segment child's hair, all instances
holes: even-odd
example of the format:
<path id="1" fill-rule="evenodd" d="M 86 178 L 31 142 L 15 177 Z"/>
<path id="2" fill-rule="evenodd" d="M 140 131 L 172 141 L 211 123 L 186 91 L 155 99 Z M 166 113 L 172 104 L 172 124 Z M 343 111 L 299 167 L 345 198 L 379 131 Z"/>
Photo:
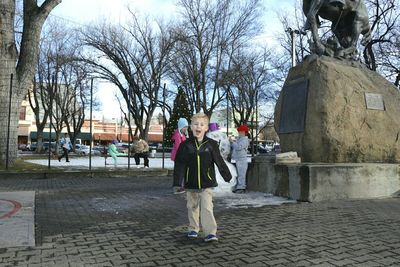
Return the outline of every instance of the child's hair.
<path id="1" fill-rule="evenodd" d="M 195 120 L 202 119 L 206 120 L 207 126 L 209 122 L 209 119 L 207 115 L 205 113 L 201 112 L 199 113 L 197 113 L 192 116 L 191 121 L 192 123 Z"/>

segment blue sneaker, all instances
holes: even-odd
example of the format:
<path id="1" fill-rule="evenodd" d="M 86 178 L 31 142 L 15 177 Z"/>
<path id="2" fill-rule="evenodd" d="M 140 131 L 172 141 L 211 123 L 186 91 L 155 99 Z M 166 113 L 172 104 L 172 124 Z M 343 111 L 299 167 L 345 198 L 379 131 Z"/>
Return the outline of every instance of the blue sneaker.
<path id="1" fill-rule="evenodd" d="M 216 235 L 210 234 L 206 236 L 204 240 L 205 242 L 218 241 L 218 237 L 217 239 Z"/>
<path id="2" fill-rule="evenodd" d="M 189 233 L 188 231 L 187 237 L 192 238 L 197 238 L 198 237 L 198 233 L 195 231 L 190 231 Z"/>

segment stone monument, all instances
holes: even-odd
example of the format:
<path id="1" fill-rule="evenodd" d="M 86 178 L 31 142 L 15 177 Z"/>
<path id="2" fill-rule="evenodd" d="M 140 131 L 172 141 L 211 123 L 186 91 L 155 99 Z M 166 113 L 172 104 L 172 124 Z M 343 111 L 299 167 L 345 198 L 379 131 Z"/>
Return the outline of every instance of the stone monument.
<path id="1" fill-rule="evenodd" d="M 358 63 L 320 56 L 312 56 L 303 62 L 290 70 L 280 96 L 275 107 L 275 127 L 280 139 L 282 152 L 296 151 L 303 162 L 345 163 L 376 162 L 390 163 L 400 162 L 400 93 L 395 87 L 379 74 L 370 70 Z"/>
<path id="2" fill-rule="evenodd" d="M 360 35 L 364 34 L 363 43 L 368 42 L 370 38 L 370 29 L 368 21 L 368 13 L 363 0 L 303 0 L 303 9 L 307 19 L 305 28 L 311 30 L 313 39 L 312 47 L 314 54 L 308 57 L 299 65 L 290 70 L 275 109 L 275 128 L 280 138 L 282 152 L 295 151 L 306 162 L 344 163 L 349 162 L 383 162 L 387 163 L 400 162 L 400 115 L 400 95 L 397 89 L 376 72 L 370 70 L 355 60 L 357 42 Z M 324 42 L 318 37 L 319 16 L 332 22 L 331 30 L 337 42 L 333 47 L 329 41 Z"/>
<path id="3" fill-rule="evenodd" d="M 294 159 L 269 156 L 259 156 L 254 158 L 248 172 L 248 189 L 254 189 L 302 201 L 315 201 L 356 198 L 380 198 L 400 195 L 400 128 L 400 93 L 393 85 L 377 73 L 370 70 L 355 60 L 359 36 L 364 35 L 363 42 L 368 42 L 370 38 L 367 10 L 362 0 L 303 0 L 303 8 L 307 17 L 306 28 L 311 30 L 313 42 L 310 47 L 313 53 L 300 64 L 290 69 L 275 108 L 275 129 L 279 136 L 281 152 L 291 155 Z M 327 40 L 321 40 L 318 35 L 319 16 L 331 21 L 333 36 Z M 302 163 L 299 163 L 295 153 L 300 157 Z"/>

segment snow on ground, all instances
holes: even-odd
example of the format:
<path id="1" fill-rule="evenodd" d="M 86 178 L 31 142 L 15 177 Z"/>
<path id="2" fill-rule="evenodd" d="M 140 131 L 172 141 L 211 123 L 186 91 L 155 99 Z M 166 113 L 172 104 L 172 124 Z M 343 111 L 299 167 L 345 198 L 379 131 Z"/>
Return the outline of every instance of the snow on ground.
<path id="1" fill-rule="evenodd" d="M 64 157 L 60 162 L 56 159 L 50 160 L 50 166 L 59 167 L 64 167 L 70 166 L 82 168 L 80 167 L 89 167 L 89 156 L 83 157 L 69 157 L 70 162 L 66 162 Z M 106 160 L 102 157 L 98 156 L 92 156 L 91 162 L 91 166 L 95 168 L 102 167 L 110 167 L 108 168 L 114 167 L 114 163 L 112 158 L 108 157 Z M 152 168 L 162 168 L 162 164 L 163 158 L 149 158 L 149 166 Z M 128 157 L 118 157 L 117 162 L 117 168 L 128 168 Z M 26 162 L 42 165 L 48 165 L 48 159 L 34 159 L 30 160 L 26 160 Z M 168 158 L 164 158 L 164 167 L 167 169 L 173 169 L 173 162 Z M 130 166 L 135 168 L 136 166 L 134 159 L 130 157 Z M 143 168 L 143 160 L 142 158 L 139 166 Z"/>
<path id="2" fill-rule="evenodd" d="M 231 186 L 225 182 L 217 181 L 221 185 L 215 189 L 215 197 L 217 200 L 228 208 L 239 208 L 260 207 L 266 205 L 280 205 L 286 203 L 296 203 L 296 201 L 281 197 L 274 196 L 271 194 L 260 192 L 249 191 L 244 194 L 235 194 L 231 192 Z M 56 167 L 63 167 L 88 168 L 89 164 L 89 157 L 71 157 L 69 162 L 65 162 L 65 158 L 60 161 L 54 159 L 50 161 L 50 165 Z M 91 164 L 93 168 L 105 167 L 105 161 L 103 157 L 93 156 Z M 150 168 L 162 168 L 163 160 L 162 158 L 149 158 L 149 162 Z M 127 168 L 128 164 L 128 158 L 119 156 L 117 168 Z M 48 159 L 38 159 L 36 160 L 26 160 L 27 162 L 48 166 Z M 164 167 L 167 169 L 173 169 L 173 162 L 168 158 L 164 158 Z M 108 157 L 106 161 L 106 168 L 112 168 L 114 167 L 112 158 Z M 131 168 L 136 168 L 135 161 L 131 157 L 130 162 Z M 143 159 L 141 159 L 141 163 L 140 167 L 143 167 Z"/>
<path id="3" fill-rule="evenodd" d="M 219 193 L 215 193 L 215 198 L 220 200 L 219 201 L 228 208 L 240 208 L 261 207 L 267 205 L 279 205 L 287 203 L 296 203 L 296 201 L 281 197 L 278 197 L 271 194 L 260 192 L 249 191 L 243 194 L 236 194 L 231 192 L 227 192 L 223 194 Z"/>

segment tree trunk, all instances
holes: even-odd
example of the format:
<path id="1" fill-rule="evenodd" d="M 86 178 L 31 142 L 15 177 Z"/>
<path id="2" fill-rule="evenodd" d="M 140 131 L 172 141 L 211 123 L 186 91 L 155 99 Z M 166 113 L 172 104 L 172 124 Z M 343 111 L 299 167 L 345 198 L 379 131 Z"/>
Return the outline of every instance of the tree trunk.
<path id="1" fill-rule="evenodd" d="M 23 0 L 23 29 L 20 52 L 21 53 L 17 54 L 14 26 L 15 12 L 15 0 L 2 0 L 0 4 L 0 97 L 0 164 L 5 166 L 7 157 L 10 165 L 14 163 L 17 157 L 17 147 L 19 112 L 21 103 L 33 79 L 38 52 L 38 45 L 41 30 L 45 20 L 52 9 L 62 1 L 60 0 L 45 0 L 39 8 L 36 1 L 32 0 Z M 11 100 L 11 112 L 9 112 L 10 88 L 10 74 L 14 75 Z M 9 143 L 9 151 L 7 156 L 7 143 Z M 8 124 L 10 114 L 10 126 Z M 9 142 L 8 139 L 8 131 L 9 133 Z"/>
<path id="2" fill-rule="evenodd" d="M 43 148 L 43 128 L 45 127 L 41 127 L 41 129 L 38 128 L 37 131 L 37 142 L 36 151 L 34 152 L 38 153 L 42 153 L 44 151 Z"/>
<path id="3" fill-rule="evenodd" d="M 400 88 L 400 73 L 397 73 L 397 74 L 394 84 L 399 90 Z"/>
<path id="4" fill-rule="evenodd" d="M 10 92 L 10 79 L 11 73 L 14 77 L 13 85 L 18 84 L 15 80 L 16 77 L 15 72 L 16 56 L 17 54 L 14 36 L 14 27 L 15 5 L 15 1 L 2 1 L 0 8 L 2 11 L 0 14 L 0 39 L 1 43 L 0 62 L 0 128 L 0 148 L 1 164 L 5 164 L 7 157 L 7 144 L 8 128 L 9 130 L 10 138 L 9 142 L 10 148 L 9 153 L 10 163 L 14 163 L 12 159 L 15 159 L 17 151 L 17 128 L 18 118 L 15 110 L 19 110 L 18 101 L 15 103 L 16 97 L 12 97 L 11 102 L 10 127 L 8 127 Z M 9 10 L 9 12 L 4 12 L 4 10 Z"/>

